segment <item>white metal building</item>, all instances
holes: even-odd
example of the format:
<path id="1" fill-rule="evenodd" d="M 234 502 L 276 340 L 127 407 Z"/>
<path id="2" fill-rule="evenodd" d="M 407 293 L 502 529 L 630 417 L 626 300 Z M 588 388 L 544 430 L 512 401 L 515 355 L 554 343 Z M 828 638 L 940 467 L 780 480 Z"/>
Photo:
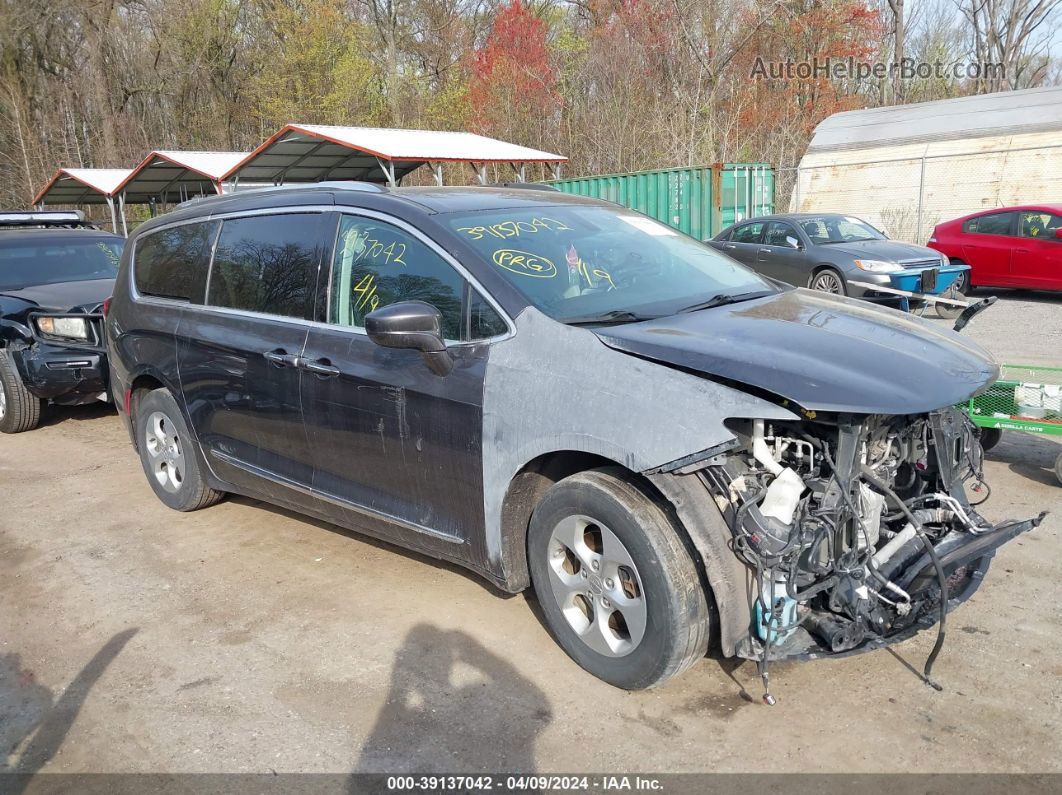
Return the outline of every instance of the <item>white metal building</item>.
<path id="1" fill-rule="evenodd" d="M 33 199 L 34 206 L 57 205 L 80 207 L 93 204 L 105 204 L 109 207 L 113 231 L 118 231 L 118 220 L 114 196 L 116 189 L 131 173 L 131 169 L 85 168 L 60 168 Z"/>
<path id="2" fill-rule="evenodd" d="M 150 153 L 129 174 L 115 190 L 122 196 L 123 204 L 148 204 L 178 202 L 200 195 L 211 195 L 222 192 L 221 185 L 223 175 L 249 153 L 242 152 L 185 151 L 157 150 Z"/>
<path id="3" fill-rule="evenodd" d="M 541 163 L 555 171 L 568 159 L 562 156 L 466 132 L 376 128 L 299 124 L 287 124 L 223 175 L 223 182 L 245 182 L 278 184 L 330 180 L 356 180 L 397 184 L 406 174 L 428 163 L 438 184 L 443 184 L 443 163 L 471 164 L 480 183 L 487 182 L 487 164 L 504 164 L 512 167 L 515 178 L 524 181 L 526 164 Z"/>
<path id="4" fill-rule="evenodd" d="M 1016 204 L 1062 200 L 1062 86 L 974 96 L 901 106 L 885 107 L 834 114 L 819 124 L 798 169 L 789 207 L 794 212 L 842 212 L 857 216 L 883 229 L 893 238 L 925 243 L 935 224 L 981 210 Z"/>

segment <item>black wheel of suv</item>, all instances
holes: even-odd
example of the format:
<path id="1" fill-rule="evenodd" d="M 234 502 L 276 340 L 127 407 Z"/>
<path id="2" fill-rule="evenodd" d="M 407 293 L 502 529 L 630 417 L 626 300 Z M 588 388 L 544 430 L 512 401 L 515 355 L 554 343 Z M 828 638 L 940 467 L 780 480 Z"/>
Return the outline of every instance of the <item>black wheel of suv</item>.
<path id="1" fill-rule="evenodd" d="M 625 478 L 621 470 L 608 468 L 578 473 L 553 485 L 533 512 L 529 530 L 528 555 L 534 590 L 551 632 L 567 654 L 588 672 L 615 686 L 630 690 L 654 687 L 689 667 L 707 653 L 710 624 L 708 602 L 694 562 L 669 518 L 657 504 Z"/>
<path id="2" fill-rule="evenodd" d="M 1002 436 L 1002 430 L 998 428 L 980 428 L 978 436 L 983 450 L 986 451 L 990 450 L 998 444 Z"/>
<path id="3" fill-rule="evenodd" d="M 12 434 L 28 431 L 37 427 L 40 419 L 42 401 L 27 390 L 8 351 L 0 349 L 0 432 Z"/>
<path id="4" fill-rule="evenodd" d="M 152 391 L 142 399 L 137 407 L 135 418 L 138 448 L 144 471 L 152 488 L 161 501 L 171 508 L 181 511 L 197 510 L 217 503 L 224 495 L 206 485 L 195 444 L 175 400 L 167 389 L 161 388 Z"/>

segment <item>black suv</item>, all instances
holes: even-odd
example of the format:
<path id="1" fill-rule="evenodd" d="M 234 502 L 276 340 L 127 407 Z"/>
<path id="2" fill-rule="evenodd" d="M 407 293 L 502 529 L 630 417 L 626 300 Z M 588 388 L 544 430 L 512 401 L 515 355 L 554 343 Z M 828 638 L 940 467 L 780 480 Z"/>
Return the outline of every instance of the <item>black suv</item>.
<path id="1" fill-rule="evenodd" d="M 105 352 L 103 347 L 101 307 L 111 293 L 124 242 L 123 238 L 97 229 L 79 212 L 44 212 L 0 212 L 0 432 L 15 433 L 36 428 L 44 400 L 69 406 L 108 399 Z"/>
<path id="2" fill-rule="evenodd" d="M 270 189 L 196 201 L 142 225 L 129 240 L 106 321 L 113 390 L 153 491 L 178 511 L 206 507 L 229 491 L 256 497 L 469 567 L 511 593 L 532 585 L 557 642 L 583 667 L 613 684 L 632 689 L 658 684 L 704 656 L 713 635 L 724 654 L 766 660 L 879 647 L 929 626 L 978 587 L 996 547 L 1039 523 L 1040 517 L 993 526 L 967 502 L 962 483 L 981 479 L 981 449 L 965 416 L 949 408 L 992 384 L 999 369 L 975 343 L 921 320 L 838 296 L 776 286 L 720 253 L 645 216 L 606 202 L 529 188 L 384 188 L 346 183 Z"/>

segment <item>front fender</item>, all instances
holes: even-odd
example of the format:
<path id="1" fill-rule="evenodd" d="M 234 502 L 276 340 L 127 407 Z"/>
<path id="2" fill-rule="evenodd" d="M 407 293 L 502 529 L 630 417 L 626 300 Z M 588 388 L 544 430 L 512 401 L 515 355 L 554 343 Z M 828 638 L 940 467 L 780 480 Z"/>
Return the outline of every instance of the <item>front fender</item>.
<path id="1" fill-rule="evenodd" d="M 484 375 L 483 410 L 483 472 L 487 567 L 499 573 L 505 570 L 502 510 L 511 481 L 532 459 L 559 450 L 584 452 L 612 460 L 635 472 L 650 471 L 734 439 L 723 423 L 729 418 L 797 419 L 792 413 L 768 401 L 709 380 L 610 348 L 587 329 L 563 325 L 529 306 L 516 319 L 516 335 L 491 347 Z"/>

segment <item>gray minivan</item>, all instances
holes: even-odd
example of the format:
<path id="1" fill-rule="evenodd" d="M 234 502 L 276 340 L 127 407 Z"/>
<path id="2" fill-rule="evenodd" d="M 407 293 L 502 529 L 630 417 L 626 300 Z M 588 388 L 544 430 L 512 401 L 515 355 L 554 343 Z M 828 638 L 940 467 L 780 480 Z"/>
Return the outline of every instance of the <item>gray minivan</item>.
<path id="1" fill-rule="evenodd" d="M 467 567 L 509 593 L 532 587 L 552 634 L 577 664 L 611 684 L 630 689 L 657 685 L 704 657 L 713 641 L 724 655 L 767 661 L 876 648 L 930 626 L 978 587 L 996 547 L 1040 521 L 989 523 L 968 503 L 962 484 L 981 479 L 981 449 L 966 417 L 948 408 L 991 385 L 999 369 L 977 344 L 925 322 L 836 296 L 777 286 L 714 250 L 645 216 L 605 202 L 533 189 L 403 188 L 324 183 L 199 200 L 139 226 L 126 246 L 106 323 L 114 394 L 154 494 L 177 511 L 205 508 L 231 492 L 255 497 Z"/>

